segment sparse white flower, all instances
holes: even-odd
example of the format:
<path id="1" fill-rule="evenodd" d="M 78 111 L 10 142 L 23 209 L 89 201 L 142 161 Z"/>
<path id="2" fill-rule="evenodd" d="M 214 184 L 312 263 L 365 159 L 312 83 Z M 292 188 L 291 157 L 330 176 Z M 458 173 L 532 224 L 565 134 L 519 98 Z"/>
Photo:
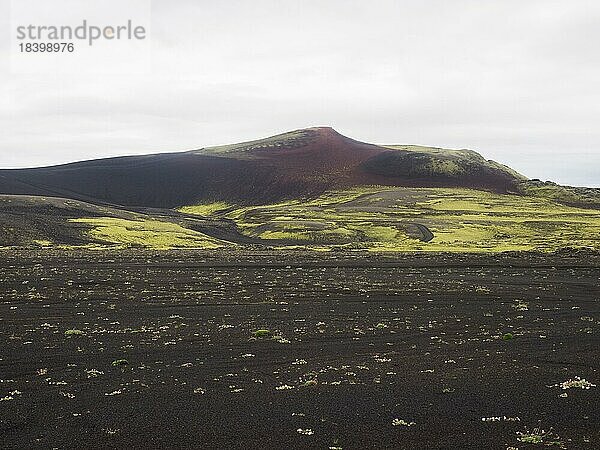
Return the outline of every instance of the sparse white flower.
<path id="1" fill-rule="evenodd" d="M 309 436 L 314 434 L 314 431 L 311 429 L 306 429 L 298 428 L 297 431 L 300 434 Z"/>
<path id="2" fill-rule="evenodd" d="M 416 423 L 412 421 L 408 422 L 402 419 L 396 418 L 392 420 L 392 425 L 395 426 L 404 426 L 409 427 L 415 425 L 416 425 Z"/>
<path id="3" fill-rule="evenodd" d="M 563 382 L 559 383 L 549 386 L 550 387 L 559 387 L 564 390 L 574 388 L 578 388 L 588 390 L 593 387 L 596 387 L 596 385 L 591 383 L 586 380 L 576 376 L 574 379 L 570 379 Z"/>
<path id="4" fill-rule="evenodd" d="M 105 393 L 105 396 L 111 396 L 118 395 L 122 394 L 122 390 L 120 389 L 118 390 L 116 390 L 110 393 Z"/>
<path id="5" fill-rule="evenodd" d="M 104 374 L 104 372 L 93 368 L 91 369 L 85 369 L 85 373 L 86 373 L 88 378 L 94 378 Z"/>
<path id="6" fill-rule="evenodd" d="M 381 357 L 375 357 L 375 361 L 381 363 L 387 363 L 393 361 L 389 358 Z"/>

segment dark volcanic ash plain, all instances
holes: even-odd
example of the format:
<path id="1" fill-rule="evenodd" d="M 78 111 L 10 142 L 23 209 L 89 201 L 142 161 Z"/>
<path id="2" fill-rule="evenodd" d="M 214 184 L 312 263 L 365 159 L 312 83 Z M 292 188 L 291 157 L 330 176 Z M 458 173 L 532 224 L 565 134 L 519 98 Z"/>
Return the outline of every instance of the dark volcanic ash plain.
<path id="1" fill-rule="evenodd" d="M 2 448 L 325 448 L 476 449 L 541 448 L 526 442 L 538 435 L 549 448 L 598 448 L 600 444 L 599 373 L 600 257 L 592 255 L 396 255 L 392 257 L 289 252 L 215 253 L 184 251 L 157 252 L 133 250 L 119 252 L 39 250 L 8 250 L 1 253 L 0 282 L 0 431 Z"/>

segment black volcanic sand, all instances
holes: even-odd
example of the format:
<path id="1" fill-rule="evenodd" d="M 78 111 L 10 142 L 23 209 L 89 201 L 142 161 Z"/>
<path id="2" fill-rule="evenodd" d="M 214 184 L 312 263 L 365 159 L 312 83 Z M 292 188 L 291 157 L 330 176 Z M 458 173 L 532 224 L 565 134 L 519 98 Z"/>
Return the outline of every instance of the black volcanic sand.
<path id="1" fill-rule="evenodd" d="M 511 256 L 405 255 L 390 258 L 296 253 L 258 254 L 129 251 L 115 252 L 1 251 L 0 441 L 3 448 L 181 448 L 339 448 L 473 449 L 540 448 L 519 442 L 517 433 L 540 427 L 559 436 L 567 448 L 600 448 L 600 388 L 563 390 L 555 385 L 578 376 L 600 386 L 600 256 L 545 256 L 524 254 Z M 271 336 L 253 338 L 256 329 L 272 330 Z M 83 335 L 64 336 L 68 329 L 82 330 Z M 128 365 L 112 366 L 112 361 L 126 358 Z M 504 333 L 512 333 L 514 339 L 502 340 Z M 392 424 L 398 418 L 412 425 Z"/>

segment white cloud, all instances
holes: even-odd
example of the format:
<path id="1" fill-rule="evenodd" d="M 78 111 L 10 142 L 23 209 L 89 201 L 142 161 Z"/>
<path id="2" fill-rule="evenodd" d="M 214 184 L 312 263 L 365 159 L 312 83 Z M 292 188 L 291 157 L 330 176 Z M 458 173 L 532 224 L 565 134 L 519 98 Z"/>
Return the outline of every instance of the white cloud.
<path id="1" fill-rule="evenodd" d="M 304 126 L 329 125 L 354 138 L 381 143 L 418 143 L 477 150 L 486 156 L 511 165 L 529 176 L 575 184 L 600 185 L 600 152 L 600 130 L 596 124 L 600 109 L 600 57 L 595 45 L 600 39 L 600 3 L 592 1 L 562 1 L 546 0 L 483 2 L 474 0 L 356 1 L 273 0 L 213 2 L 153 0 L 147 72 L 135 73 L 53 75 L 49 72 L 26 76 L 9 73 L 5 61 L 0 66 L 0 88 L 5 97 L 0 106 L 0 166 L 11 167 L 47 164 L 109 155 L 181 150 L 250 139 Z M 0 51 L 6 61 L 9 35 L 3 35 Z"/>

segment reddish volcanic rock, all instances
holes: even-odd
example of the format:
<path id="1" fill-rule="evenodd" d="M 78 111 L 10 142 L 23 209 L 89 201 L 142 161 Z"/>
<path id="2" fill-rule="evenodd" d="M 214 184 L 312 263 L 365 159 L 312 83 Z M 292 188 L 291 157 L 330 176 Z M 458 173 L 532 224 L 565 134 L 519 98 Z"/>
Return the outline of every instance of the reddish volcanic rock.
<path id="1" fill-rule="evenodd" d="M 488 166 L 486 161 L 473 151 L 464 155 L 477 155 L 472 161 L 463 158 L 458 177 L 432 172 L 431 167 L 450 157 L 411 150 L 393 149 L 361 142 L 345 137 L 329 127 L 316 127 L 286 133 L 257 141 L 185 152 L 101 159 L 42 168 L 26 169 L 0 170 L 0 193 L 55 196 L 71 198 L 93 202 L 128 206 L 173 207 L 205 201 L 225 200 L 243 204 L 264 203 L 284 199 L 317 195 L 328 189 L 338 189 L 356 185 L 429 186 L 461 186 L 481 188 L 504 192 L 512 188 L 516 179 L 510 172 Z"/>

